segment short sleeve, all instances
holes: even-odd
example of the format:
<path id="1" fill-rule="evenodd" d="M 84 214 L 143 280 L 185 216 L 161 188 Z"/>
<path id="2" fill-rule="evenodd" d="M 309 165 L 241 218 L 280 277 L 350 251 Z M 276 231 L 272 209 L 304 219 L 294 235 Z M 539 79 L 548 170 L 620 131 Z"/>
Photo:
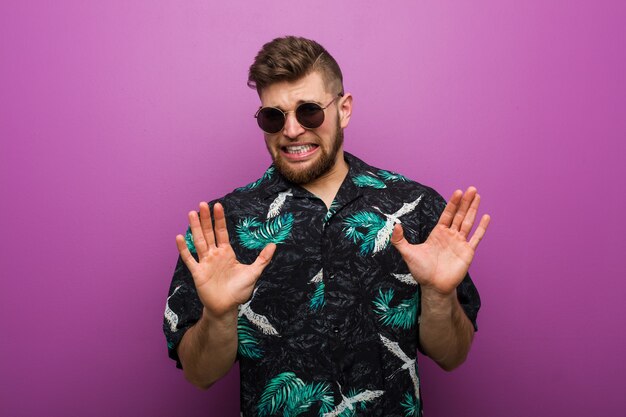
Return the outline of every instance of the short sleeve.
<path id="1" fill-rule="evenodd" d="M 457 297 L 465 313 L 472 323 L 475 331 L 478 331 L 477 322 L 477 316 L 481 305 L 480 296 L 469 274 L 467 274 L 457 288 Z"/>
<path id="2" fill-rule="evenodd" d="M 177 348 L 185 332 L 201 318 L 202 312 L 202 304 L 198 297 L 196 289 L 190 272 L 179 255 L 176 265 L 169 291 L 166 303 L 163 322 L 163 330 L 166 338 L 169 357 L 176 361 L 176 366 L 182 369 L 182 365 L 177 353 Z"/>
<path id="3" fill-rule="evenodd" d="M 481 304 L 479 293 L 468 273 L 464 278 L 457 288 L 457 297 L 468 318 L 472 323 L 475 330 L 477 331 L 477 317 Z M 437 223 L 442 212 L 447 204 L 444 198 L 435 191 L 431 189 L 430 195 L 426 198 L 422 207 L 422 227 L 420 231 L 422 235 L 422 241 L 426 240 L 428 236 Z"/>

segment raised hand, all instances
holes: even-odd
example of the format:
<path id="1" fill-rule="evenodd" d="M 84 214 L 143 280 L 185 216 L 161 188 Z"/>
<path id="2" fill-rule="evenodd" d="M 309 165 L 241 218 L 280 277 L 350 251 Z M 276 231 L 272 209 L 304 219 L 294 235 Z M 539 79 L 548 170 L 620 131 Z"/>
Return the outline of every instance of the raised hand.
<path id="1" fill-rule="evenodd" d="M 477 247 L 486 232 L 490 219 L 489 215 L 484 215 L 471 238 L 469 236 L 475 221 L 480 201 L 476 188 L 470 186 L 464 194 L 461 190 L 456 190 L 451 197 L 438 222 L 424 243 L 414 245 L 409 243 L 404 237 L 401 225 L 396 224 L 391 238 L 391 242 L 401 254 L 415 280 L 424 288 L 431 289 L 444 296 L 450 295 L 464 278 L 473 259 Z"/>
<path id="2" fill-rule="evenodd" d="M 264 248 L 253 263 L 249 265 L 241 264 L 236 258 L 234 251 L 230 245 L 223 206 L 219 203 L 215 204 L 213 210 L 215 225 L 212 223 L 209 206 L 203 201 L 200 205 L 200 216 L 196 211 L 189 212 L 189 222 L 198 257 L 198 262 L 194 259 L 186 245 L 185 238 L 181 235 L 176 235 L 176 243 L 182 259 L 192 274 L 198 295 L 206 310 L 214 316 L 219 317 L 236 309 L 238 305 L 246 302 L 251 296 L 255 283 L 273 256 L 277 245 L 269 244 Z"/>

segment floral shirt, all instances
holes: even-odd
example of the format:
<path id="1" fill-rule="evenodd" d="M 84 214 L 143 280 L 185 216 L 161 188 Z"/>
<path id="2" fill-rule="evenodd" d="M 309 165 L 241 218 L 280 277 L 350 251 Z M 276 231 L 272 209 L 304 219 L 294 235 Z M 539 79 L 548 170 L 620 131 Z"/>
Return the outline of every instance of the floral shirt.
<path id="1" fill-rule="evenodd" d="M 445 206 L 445 200 L 433 190 L 395 173 L 375 168 L 346 153 L 349 171 L 330 208 L 310 192 L 289 182 L 271 166 L 259 180 L 236 190 L 219 200 L 224 205 L 231 244 L 239 260 L 244 263 L 252 263 L 262 248 L 270 242 L 278 244 L 275 256 L 259 279 L 250 300 L 239 307 L 238 330 L 238 357 L 240 368 L 242 416 L 319 416 L 365 416 L 396 417 L 421 416 L 422 407 L 417 359 L 419 334 L 420 290 L 399 253 L 390 243 L 393 224 L 402 223 L 408 242 L 424 242 Z M 188 270 L 179 257 L 167 301 L 163 326 L 170 355 L 181 366 L 175 349 L 185 331 L 201 317 L 202 307 Z M 457 289 L 458 299 L 475 327 L 480 298 L 468 274 Z M 186 241 L 194 254 L 193 238 L 188 230 Z"/>

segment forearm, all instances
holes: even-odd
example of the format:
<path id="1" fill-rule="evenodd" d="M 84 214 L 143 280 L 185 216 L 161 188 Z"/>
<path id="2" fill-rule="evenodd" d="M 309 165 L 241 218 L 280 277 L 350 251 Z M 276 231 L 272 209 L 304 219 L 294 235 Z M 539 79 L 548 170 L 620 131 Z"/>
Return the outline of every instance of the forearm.
<path id="1" fill-rule="evenodd" d="M 443 369 L 450 371 L 462 364 L 465 360 L 470 349 L 474 333 L 473 325 L 466 315 L 457 298 L 456 291 L 446 296 L 441 295 L 433 290 L 423 289 L 421 299 L 420 336 L 420 343 L 425 353 L 430 357 Z"/>
<path id="2" fill-rule="evenodd" d="M 205 308 L 201 319 L 185 333 L 178 347 L 178 354 L 181 361 L 186 379 L 199 388 L 206 389 L 223 376 L 230 370 L 236 358 L 237 348 L 237 309 L 218 318 L 213 316 L 212 318 Z"/>

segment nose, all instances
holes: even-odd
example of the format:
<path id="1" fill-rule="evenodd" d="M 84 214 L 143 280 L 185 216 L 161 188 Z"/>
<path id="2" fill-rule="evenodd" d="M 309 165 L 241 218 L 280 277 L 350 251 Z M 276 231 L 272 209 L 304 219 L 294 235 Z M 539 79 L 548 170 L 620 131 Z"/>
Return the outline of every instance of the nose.
<path id="1" fill-rule="evenodd" d="M 295 139 L 296 138 L 305 132 L 305 130 L 298 122 L 295 115 L 295 111 L 291 111 L 286 114 L 285 124 L 283 128 L 283 135 L 289 138 Z"/>

